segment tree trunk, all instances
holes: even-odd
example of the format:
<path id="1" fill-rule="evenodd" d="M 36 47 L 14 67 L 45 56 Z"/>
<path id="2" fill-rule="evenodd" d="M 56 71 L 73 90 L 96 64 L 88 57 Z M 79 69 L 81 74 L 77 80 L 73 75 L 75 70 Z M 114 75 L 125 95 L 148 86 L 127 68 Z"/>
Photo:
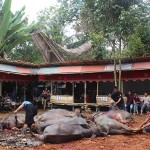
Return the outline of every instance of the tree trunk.
<path id="1" fill-rule="evenodd" d="M 119 88 L 120 91 L 121 89 L 121 75 L 122 71 L 121 64 L 121 37 L 119 40 L 119 84 L 118 82 L 119 86 L 118 88 Z"/>
<path id="2" fill-rule="evenodd" d="M 114 78 L 115 86 L 117 86 L 117 73 L 116 66 L 116 62 L 115 49 L 115 40 L 113 40 L 112 52 L 114 63 Z"/>

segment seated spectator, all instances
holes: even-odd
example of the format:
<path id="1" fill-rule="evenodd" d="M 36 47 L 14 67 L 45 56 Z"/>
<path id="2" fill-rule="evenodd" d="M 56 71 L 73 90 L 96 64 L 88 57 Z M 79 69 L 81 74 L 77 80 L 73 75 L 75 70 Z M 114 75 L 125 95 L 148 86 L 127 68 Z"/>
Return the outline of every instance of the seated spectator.
<path id="1" fill-rule="evenodd" d="M 134 93 L 134 99 L 133 97 L 134 107 L 134 114 L 135 116 L 135 113 L 139 114 L 138 107 L 139 109 L 140 102 L 141 102 L 139 97 L 137 93 Z"/>
<path id="2" fill-rule="evenodd" d="M 134 97 L 131 91 L 129 91 L 128 94 L 124 95 L 127 97 L 126 108 L 126 110 L 131 113 L 133 112 L 133 99 Z"/>
<path id="3" fill-rule="evenodd" d="M 143 104 L 141 108 L 141 115 L 143 115 L 143 111 L 150 107 L 150 97 L 149 97 L 147 92 L 145 92 L 144 95 L 143 99 L 142 97 Z"/>

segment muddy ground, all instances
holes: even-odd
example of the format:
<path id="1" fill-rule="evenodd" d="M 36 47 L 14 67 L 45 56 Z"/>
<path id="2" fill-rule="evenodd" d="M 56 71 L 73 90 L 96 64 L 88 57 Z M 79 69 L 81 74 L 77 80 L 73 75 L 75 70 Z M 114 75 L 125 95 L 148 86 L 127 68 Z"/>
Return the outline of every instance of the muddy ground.
<path id="1" fill-rule="evenodd" d="M 113 135 L 105 137 L 97 137 L 93 139 L 84 139 L 67 143 L 61 144 L 46 144 L 44 143 L 39 146 L 33 147 L 13 148 L 9 146 L 3 147 L 5 146 L 0 145 L 0 150 L 5 149 L 13 149 L 32 150 L 73 150 L 150 150 L 150 134 L 138 134 L 134 135 Z M 140 116 L 136 116 L 138 115 L 134 116 L 133 117 L 135 121 L 136 122 L 129 125 L 133 127 L 138 127 L 142 121 L 144 121 L 146 117 L 146 115 Z M 9 114 L 3 114 L 5 113 L 1 114 L 0 115 L 1 118 L 6 116 Z"/>

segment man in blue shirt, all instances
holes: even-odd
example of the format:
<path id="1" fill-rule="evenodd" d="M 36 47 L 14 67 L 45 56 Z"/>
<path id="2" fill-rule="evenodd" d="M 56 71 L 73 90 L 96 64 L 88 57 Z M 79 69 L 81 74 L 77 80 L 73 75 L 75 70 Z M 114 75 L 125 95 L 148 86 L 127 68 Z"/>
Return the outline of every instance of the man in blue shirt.
<path id="1" fill-rule="evenodd" d="M 23 108 L 24 108 L 26 113 L 25 116 L 25 123 L 22 130 L 22 134 L 25 135 L 26 135 L 26 130 L 28 127 L 32 127 L 31 126 L 34 122 L 34 116 L 38 115 L 37 114 L 37 110 L 35 106 L 28 100 L 25 100 L 14 112 L 15 114 L 20 110 Z M 26 97 L 27 99 L 29 98 L 27 97 Z"/>

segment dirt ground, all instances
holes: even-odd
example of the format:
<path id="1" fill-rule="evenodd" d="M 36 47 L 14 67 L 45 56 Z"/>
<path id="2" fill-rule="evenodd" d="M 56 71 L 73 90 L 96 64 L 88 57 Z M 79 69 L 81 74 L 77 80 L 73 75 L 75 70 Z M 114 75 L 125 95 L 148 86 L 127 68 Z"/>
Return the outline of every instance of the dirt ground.
<path id="1" fill-rule="evenodd" d="M 150 150 L 150 134 L 137 134 L 135 135 L 113 135 L 105 137 L 97 137 L 93 139 L 84 139 L 67 143 L 59 144 L 52 144 L 44 143 L 37 147 L 33 147 L 29 148 L 30 147 L 22 148 L 20 149 L 25 150 L 65 150 L 105 150 Z M 134 116 L 133 117 L 135 121 L 134 123 L 130 124 L 130 126 L 134 127 L 138 127 L 141 122 L 146 119 L 146 115 L 140 116 L 136 116 L 138 115 Z M 9 114 L 0 114 L 0 116 L 1 118 L 6 116 Z M 8 149 L 8 147 L 6 148 L 4 148 L 0 146 L 0 150 L 3 149 Z M 16 147 L 15 149 L 17 149 Z"/>

